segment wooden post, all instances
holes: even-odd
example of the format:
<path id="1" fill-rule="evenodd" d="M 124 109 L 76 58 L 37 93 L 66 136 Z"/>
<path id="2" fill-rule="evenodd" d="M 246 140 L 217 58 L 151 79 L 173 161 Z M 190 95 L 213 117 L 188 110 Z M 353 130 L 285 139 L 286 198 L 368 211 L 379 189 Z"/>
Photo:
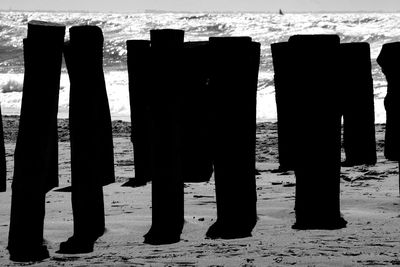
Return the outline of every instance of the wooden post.
<path id="1" fill-rule="evenodd" d="M 350 166 L 366 164 L 370 165 L 374 165 L 377 159 L 376 152 L 375 127 L 374 100 L 373 83 L 371 71 L 370 48 L 369 43 L 346 43 L 340 45 L 340 66 L 341 72 L 340 84 L 342 98 L 343 136 L 346 159 L 342 164 L 344 166 Z"/>
<path id="2" fill-rule="evenodd" d="M 295 204 L 296 222 L 293 226 L 294 229 L 338 229 L 346 226 L 346 222 L 340 215 L 340 181 L 341 135 L 340 95 L 338 85 L 338 76 L 339 37 L 335 35 L 294 35 L 289 40 L 293 57 L 292 62 L 293 70 L 291 79 L 296 82 L 297 88 L 293 92 L 296 102 L 293 107 L 295 111 L 294 126 L 296 130 L 295 143 L 295 153 L 296 199 Z"/>
<path id="3" fill-rule="evenodd" d="M 59 86 L 62 60 L 62 49 L 64 40 L 65 26 L 53 23 L 37 21 L 29 21 L 28 26 L 28 36 L 24 41 L 24 60 L 25 70 L 19 129 L 14 156 L 14 175 L 12 185 L 12 194 L 8 249 L 10 253 L 10 259 L 16 261 L 30 261 L 39 260 L 49 257 L 47 249 L 43 242 L 43 228 L 45 208 L 45 195 L 52 188 L 58 186 L 58 144 L 57 121 Z"/>
<path id="4" fill-rule="evenodd" d="M 256 120 L 256 97 L 260 56 L 260 43 L 252 42 L 250 37 L 216 37 L 210 39 L 210 77 L 209 86 L 212 93 L 213 129 L 213 153 L 217 207 L 217 221 L 208 230 L 206 236 L 210 238 L 239 238 L 249 236 L 257 221 L 256 203 L 257 199 L 255 177 L 255 142 Z"/>
<path id="5" fill-rule="evenodd" d="M 294 121 L 293 121 L 295 110 L 293 110 L 294 101 L 297 101 L 293 97 L 293 92 L 297 87 L 295 81 L 291 78 L 292 74 L 291 75 L 292 68 L 291 61 L 293 59 L 290 53 L 290 46 L 288 42 L 284 42 L 278 43 L 271 44 L 271 50 L 273 59 L 275 94 L 277 111 L 278 135 L 279 169 L 281 171 L 294 170 L 294 155 L 293 151 L 294 147 L 294 135 L 296 131 L 294 128 Z"/>
<path id="6" fill-rule="evenodd" d="M 183 228 L 184 218 L 183 193 L 183 179 L 181 171 L 182 158 L 181 147 L 181 130 L 179 114 L 180 114 L 181 92 L 183 87 L 182 70 L 183 66 L 182 62 L 184 31 L 168 29 L 162 30 L 150 30 L 151 48 L 151 72 L 153 77 L 150 83 L 150 89 L 152 93 L 151 100 L 151 117 L 153 127 L 151 131 L 152 135 L 152 143 L 154 156 L 152 164 L 152 225 L 150 230 L 145 236 L 144 243 L 155 244 L 165 244 L 178 242 Z"/>
<path id="7" fill-rule="evenodd" d="M 152 155 L 151 150 L 150 113 L 151 91 L 149 87 L 150 80 L 152 79 L 150 69 L 150 41 L 144 40 L 127 40 L 127 57 L 129 84 L 129 88 L 132 132 L 131 137 L 133 145 L 135 172 L 135 178 L 130 180 L 122 186 L 129 186 L 134 187 L 146 185 L 151 179 L 151 160 Z"/>
<path id="8" fill-rule="evenodd" d="M 0 110 L 0 192 L 5 192 L 6 190 L 7 171 L 6 160 L 5 148 L 4 141 L 3 125 L 2 120 L 1 107 Z"/>
<path id="9" fill-rule="evenodd" d="M 111 119 L 103 71 L 103 35 L 100 27 L 84 25 L 86 26 L 75 26 L 70 28 L 70 41 L 65 46 L 64 51 L 66 63 L 70 80 L 70 93 L 69 122 L 71 149 L 71 184 L 72 190 L 71 194 L 74 223 L 74 235 L 66 241 L 60 244 L 60 253 L 87 253 L 93 251 L 93 244 L 99 236 L 103 235 L 105 228 L 103 193 L 102 187 L 115 181 Z"/>
<path id="10" fill-rule="evenodd" d="M 399 77 L 400 67 L 400 42 L 389 43 L 384 44 L 380 53 L 377 59 L 377 61 L 386 77 L 387 83 L 387 93 L 384 100 L 384 104 L 386 111 L 386 118 L 385 141 L 384 155 L 388 160 L 399 161 L 400 157 L 400 130 L 399 115 L 400 109 L 399 105 L 400 101 L 400 81 Z M 400 180 L 400 173 L 399 175 L 399 182 Z M 400 182 L 399 184 L 399 191 L 400 189 Z"/>
<path id="11" fill-rule="evenodd" d="M 384 100 L 384 103 L 386 111 L 386 119 L 385 142 L 384 155 L 388 160 L 399 161 L 400 133 L 399 113 L 400 111 L 400 80 L 399 76 L 400 70 L 400 42 L 390 43 L 384 44 L 380 53 L 377 59 L 377 61 L 386 77 L 387 83 L 387 93 Z"/>
<path id="12" fill-rule="evenodd" d="M 189 42 L 184 44 L 183 57 L 185 68 L 182 68 L 182 79 L 186 89 L 180 91 L 181 107 L 182 112 L 180 116 L 182 153 L 182 174 L 185 182 L 202 182 L 209 181 L 213 171 L 212 166 L 210 140 L 209 110 L 206 108 L 210 102 L 208 88 L 207 84 L 208 80 L 208 42 Z M 152 74 L 149 68 L 150 48 L 150 42 L 145 40 L 127 40 L 129 82 L 130 94 L 132 129 L 132 140 L 134 148 L 135 174 L 135 179 L 131 179 L 122 186 L 128 186 L 135 187 L 144 185 L 151 180 L 151 159 L 152 155 L 150 133 L 150 111 L 151 93 L 149 86 Z"/>
<path id="13" fill-rule="evenodd" d="M 182 127 L 182 171 L 184 182 L 205 182 L 209 181 L 213 173 L 210 137 L 211 131 L 210 126 L 210 115 L 211 93 L 208 85 L 209 65 L 209 46 L 208 42 L 188 42 L 184 44 L 184 67 L 182 75 L 184 80 L 184 88 L 182 91 L 181 123 Z"/>

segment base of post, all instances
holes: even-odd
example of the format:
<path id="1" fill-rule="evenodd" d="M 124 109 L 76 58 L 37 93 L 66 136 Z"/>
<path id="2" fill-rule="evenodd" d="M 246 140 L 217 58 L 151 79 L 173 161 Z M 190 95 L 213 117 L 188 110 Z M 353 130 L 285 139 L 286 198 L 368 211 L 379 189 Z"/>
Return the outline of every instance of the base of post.
<path id="1" fill-rule="evenodd" d="M 228 225 L 227 223 L 221 223 L 217 220 L 213 225 L 211 225 L 206 234 L 206 238 L 213 239 L 234 239 L 250 237 L 252 236 L 252 231 L 256 223 L 240 224 L 236 222 L 232 222 L 232 223 Z"/>
<path id="2" fill-rule="evenodd" d="M 50 257 L 49 253 L 46 246 L 44 245 L 40 245 L 42 246 L 33 247 L 27 248 L 29 247 L 20 247 L 11 249 L 9 248 L 10 259 L 11 261 L 20 262 L 33 262 L 42 261 Z"/>
<path id="3" fill-rule="evenodd" d="M 144 235 L 144 243 L 152 245 L 163 245 L 177 243 L 180 241 L 181 231 L 177 232 L 171 231 L 167 231 L 164 229 L 157 229 L 157 230 L 152 227 L 149 231 L 149 232 Z"/>
<path id="4" fill-rule="evenodd" d="M 345 228 L 348 222 L 341 217 L 336 218 L 338 219 L 333 219 L 313 220 L 298 220 L 298 218 L 296 222 L 292 227 L 292 229 L 301 230 L 335 230 Z"/>
<path id="5" fill-rule="evenodd" d="M 84 238 L 80 238 L 75 236 L 71 236 L 67 241 L 61 243 L 59 250 L 55 252 L 61 254 L 76 254 L 89 253 L 93 252 L 93 250 L 94 244 L 96 240 Z"/>

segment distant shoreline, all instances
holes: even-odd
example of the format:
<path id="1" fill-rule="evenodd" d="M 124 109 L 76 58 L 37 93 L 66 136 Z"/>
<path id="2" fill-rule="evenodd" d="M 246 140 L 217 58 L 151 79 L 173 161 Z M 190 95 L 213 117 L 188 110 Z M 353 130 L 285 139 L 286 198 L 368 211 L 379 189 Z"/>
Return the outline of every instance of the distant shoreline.
<path id="1" fill-rule="evenodd" d="M 13 9 L 0 9 L 0 12 L 21 12 L 44 13 L 83 13 L 87 14 L 94 13 L 117 14 L 141 14 L 145 13 L 152 14 L 212 14 L 274 14 L 279 15 L 277 10 L 271 11 L 191 11 L 161 10 L 153 10 L 131 11 L 102 11 L 96 10 L 92 11 L 84 10 L 35 10 Z M 400 10 L 394 11 L 386 11 L 382 10 L 378 11 L 323 11 L 325 10 L 317 11 L 295 11 L 285 10 L 285 15 L 296 14 L 360 14 L 395 14 L 400 13 Z"/>

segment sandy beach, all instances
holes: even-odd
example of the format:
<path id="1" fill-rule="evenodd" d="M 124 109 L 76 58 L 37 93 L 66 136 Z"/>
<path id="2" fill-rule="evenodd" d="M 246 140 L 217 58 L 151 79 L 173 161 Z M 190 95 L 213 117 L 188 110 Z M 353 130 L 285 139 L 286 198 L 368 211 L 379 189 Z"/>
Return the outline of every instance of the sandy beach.
<path id="1" fill-rule="evenodd" d="M 378 160 L 376 166 L 362 166 L 342 168 L 341 181 L 341 208 L 344 218 L 349 222 L 346 229 L 328 231 L 322 230 L 304 231 L 292 230 L 291 227 L 295 220 L 293 208 L 294 204 L 295 178 L 293 172 L 279 173 L 272 171 L 278 168 L 277 127 L 276 123 L 259 123 L 257 129 L 257 170 L 258 213 L 259 219 L 251 237 L 233 240 L 214 240 L 204 239 L 208 227 L 217 219 L 213 178 L 209 183 L 185 184 L 185 225 L 180 242 L 172 245 L 155 246 L 143 244 L 143 236 L 151 226 L 151 185 L 139 188 L 121 187 L 121 184 L 134 176 L 133 154 L 130 139 L 130 123 L 119 121 L 113 121 L 115 164 L 117 182 L 104 188 L 105 196 L 107 232 L 95 243 L 95 252 L 88 254 L 66 255 L 55 253 L 61 242 L 66 240 L 72 233 L 72 213 L 70 199 L 70 193 L 53 191 L 48 193 L 46 202 L 45 237 L 51 255 L 50 259 L 38 263 L 22 264 L 11 262 L 6 248 L 8 235 L 13 155 L 18 128 L 18 116 L 3 116 L 8 172 L 7 193 L 0 193 L 0 266 L 220 266 L 353 266 L 400 265 L 400 216 L 398 163 L 386 160 L 383 156 L 384 134 L 385 125 L 381 124 L 376 125 Z M 59 119 L 59 179 L 61 188 L 69 185 L 70 177 L 70 153 L 68 127 L 68 119 Z M 322 172 L 321 180 L 325 178 Z"/>

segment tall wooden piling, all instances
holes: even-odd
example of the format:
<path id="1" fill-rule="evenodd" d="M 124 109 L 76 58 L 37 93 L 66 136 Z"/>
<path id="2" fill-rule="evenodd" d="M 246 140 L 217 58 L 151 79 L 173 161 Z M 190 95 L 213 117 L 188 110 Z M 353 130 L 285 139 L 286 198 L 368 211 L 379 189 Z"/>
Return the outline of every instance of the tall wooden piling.
<path id="1" fill-rule="evenodd" d="M 40 260 L 49 256 L 47 249 L 43 242 L 43 229 L 45 209 L 45 196 L 48 191 L 58 185 L 58 146 L 57 121 L 59 86 L 62 60 L 62 49 L 64 40 L 65 26 L 53 23 L 37 21 L 29 21 L 28 26 L 28 35 L 24 42 L 24 63 L 25 69 L 19 129 L 14 156 L 14 175 L 12 185 L 12 196 L 8 248 L 11 260 L 22 261 Z"/>
<path id="2" fill-rule="evenodd" d="M 400 70 L 400 42 L 389 43 L 384 44 L 380 53 L 377 59 L 378 64 L 380 65 L 387 81 L 387 93 L 384 100 L 384 104 L 386 111 L 386 118 L 385 141 L 384 154 L 387 159 L 395 161 L 399 161 L 400 150 L 400 125 L 399 121 L 400 117 L 400 80 L 399 76 Z"/>
<path id="3" fill-rule="evenodd" d="M 380 65 L 387 81 L 387 93 L 384 100 L 384 104 L 386 111 L 386 118 L 385 141 L 384 154 L 387 159 L 395 161 L 399 161 L 400 157 L 400 126 L 399 119 L 400 105 L 399 107 L 400 99 L 400 80 L 399 76 L 400 70 L 400 42 L 389 43 L 384 44 L 380 53 L 377 59 L 378 64 Z M 400 181 L 399 183 L 399 191 L 400 189 Z M 399 176 L 399 182 L 400 180 L 400 174 Z"/>
<path id="4" fill-rule="evenodd" d="M 60 244 L 60 253 L 86 253 L 92 251 L 95 240 L 104 233 L 105 227 L 103 192 L 102 187 L 115 181 L 112 130 L 110 113 L 103 70 L 103 35 L 100 27 L 84 25 L 86 26 L 75 26 L 70 28 L 70 41 L 64 46 L 64 53 L 70 81 L 70 93 L 69 122 L 71 149 L 71 182 L 72 190 L 71 194 L 74 223 L 74 235 L 67 241 Z"/>
<path id="5" fill-rule="evenodd" d="M 294 126 L 296 130 L 295 143 L 295 165 L 296 187 L 296 198 L 295 202 L 296 222 L 292 227 L 296 229 L 335 229 L 345 227 L 346 223 L 341 217 L 340 210 L 340 181 L 341 137 L 340 96 L 337 80 L 338 75 L 339 37 L 335 35 L 296 35 L 289 39 L 293 57 L 292 63 L 293 69 L 292 78 L 298 86 L 293 92 L 296 102 L 293 107 L 295 111 Z"/>
<path id="6" fill-rule="evenodd" d="M 135 178 L 128 181 L 124 186 L 129 186 L 134 187 L 146 185 L 151 179 L 151 163 L 152 159 L 151 138 L 151 128 L 150 105 L 152 94 L 149 86 L 152 78 L 150 68 L 150 41 L 146 40 L 127 40 L 127 58 L 129 85 L 130 106 L 132 131 L 131 134 L 131 139 L 133 146 L 135 173 Z"/>
<path id="7" fill-rule="evenodd" d="M 184 66 L 182 75 L 184 80 L 184 87 L 181 92 L 182 96 L 180 123 L 182 130 L 181 134 L 182 146 L 182 173 L 184 182 L 204 182 L 209 181 L 213 173 L 210 136 L 212 131 L 210 121 L 211 113 L 209 107 L 211 103 L 211 96 L 212 94 L 208 85 L 210 58 L 208 42 L 186 42 L 184 45 L 183 67 Z"/>
<path id="8" fill-rule="evenodd" d="M 210 102 L 208 88 L 208 42 L 184 42 L 181 79 L 184 86 L 179 95 L 181 112 L 179 116 L 179 124 L 181 128 L 182 162 L 182 173 L 184 182 L 200 182 L 209 181 L 213 171 L 211 158 L 209 114 L 208 106 Z M 135 177 L 123 185 L 133 187 L 145 185 L 151 178 L 152 145 L 151 135 L 150 104 L 152 96 L 152 90 L 150 90 L 151 72 L 149 65 L 150 53 L 150 41 L 142 40 L 127 40 L 129 84 L 132 128 L 132 140 L 134 149 Z"/>
<path id="9" fill-rule="evenodd" d="M 278 137 L 279 169 L 280 171 L 294 170 L 294 155 L 293 151 L 294 147 L 294 136 L 296 132 L 294 128 L 294 113 L 297 111 L 293 109 L 294 102 L 298 100 L 294 99 L 293 90 L 297 89 L 296 83 L 292 78 L 292 66 L 291 62 L 293 59 L 290 53 L 290 46 L 288 42 L 277 43 L 271 44 L 271 50 L 273 59 L 274 73 L 275 96 L 277 111 Z"/>
<path id="10" fill-rule="evenodd" d="M 376 153 L 374 101 L 373 83 L 371 70 L 370 47 L 368 43 L 345 43 L 340 45 L 340 83 L 342 103 L 343 129 L 343 140 L 346 159 L 342 166 L 351 166 L 364 164 L 375 165 L 377 157 Z"/>
<path id="11" fill-rule="evenodd" d="M 212 95 L 212 102 L 213 156 L 217 206 L 217 221 L 208 229 L 207 238 L 236 238 L 250 236 L 257 219 L 256 205 L 255 162 L 256 101 L 256 96 L 258 80 L 258 73 L 260 58 L 260 43 L 252 42 L 250 37 L 214 37 L 209 39 L 210 45 L 210 79 L 209 84 Z M 232 129 L 226 132 L 227 125 Z"/>
<path id="12" fill-rule="evenodd" d="M 182 231 L 184 220 L 182 164 L 180 115 L 181 91 L 183 88 L 182 65 L 182 61 L 184 33 L 182 30 L 164 29 L 162 30 L 150 30 L 151 48 L 151 69 L 153 77 L 150 84 L 150 89 L 152 93 L 151 99 L 152 143 L 154 155 L 152 167 L 152 225 L 150 230 L 145 236 L 144 243 L 155 244 L 164 244 L 178 242 Z"/>

